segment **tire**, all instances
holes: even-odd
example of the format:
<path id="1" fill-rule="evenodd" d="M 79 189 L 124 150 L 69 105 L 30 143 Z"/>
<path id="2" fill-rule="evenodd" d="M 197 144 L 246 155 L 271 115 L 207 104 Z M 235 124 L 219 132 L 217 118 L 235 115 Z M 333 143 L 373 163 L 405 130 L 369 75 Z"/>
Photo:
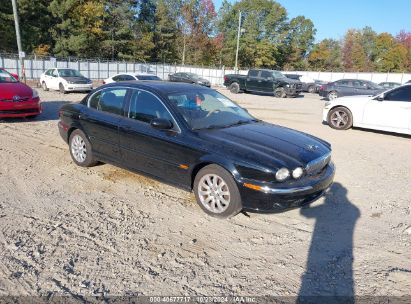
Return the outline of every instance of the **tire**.
<path id="1" fill-rule="evenodd" d="M 327 122 L 330 127 L 334 129 L 341 130 L 346 130 L 352 127 L 353 123 L 353 119 L 352 114 L 350 110 L 344 107 L 337 107 L 332 109 L 331 110 L 328 114 L 327 121 Z"/>
<path id="2" fill-rule="evenodd" d="M 236 82 L 232 82 L 234 83 L 230 84 L 229 89 L 231 93 L 238 94 L 240 91 L 240 85 Z"/>
<path id="3" fill-rule="evenodd" d="M 63 94 L 67 94 L 67 92 L 64 88 L 64 86 L 61 82 L 59 85 L 59 92 Z"/>
<path id="4" fill-rule="evenodd" d="M 69 142 L 69 146 L 70 154 L 73 160 L 78 166 L 85 167 L 89 167 L 93 166 L 98 162 L 94 159 L 92 151 L 92 147 L 86 135 L 81 130 L 77 129 L 70 134 Z"/>
<path id="5" fill-rule="evenodd" d="M 315 91 L 315 87 L 311 85 L 307 88 L 308 93 L 314 93 Z"/>
<path id="6" fill-rule="evenodd" d="M 331 101 L 339 97 L 338 94 L 338 92 L 334 91 L 332 91 L 328 93 L 327 96 L 328 100 Z"/>
<path id="7" fill-rule="evenodd" d="M 211 216 L 219 218 L 229 218 L 238 214 L 242 209 L 242 203 L 240 194 L 236 183 L 230 173 L 220 166 L 212 164 L 201 169 L 197 174 L 194 181 L 194 191 L 197 202 L 204 212 Z"/>
<path id="8" fill-rule="evenodd" d="M 46 84 L 44 80 L 42 83 L 42 87 L 43 91 L 49 91 L 49 89 Z"/>
<path id="9" fill-rule="evenodd" d="M 282 87 L 278 87 L 280 88 L 276 88 L 274 92 L 274 96 L 278 98 L 286 98 L 287 95 L 284 88 Z"/>

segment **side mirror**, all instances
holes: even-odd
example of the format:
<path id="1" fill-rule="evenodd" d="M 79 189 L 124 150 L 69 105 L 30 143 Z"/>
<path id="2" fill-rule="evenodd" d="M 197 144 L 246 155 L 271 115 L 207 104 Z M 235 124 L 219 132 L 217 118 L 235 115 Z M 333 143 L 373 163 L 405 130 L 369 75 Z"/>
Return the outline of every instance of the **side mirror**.
<path id="1" fill-rule="evenodd" d="M 376 100 L 381 102 L 382 101 L 384 100 L 384 95 L 380 95 L 378 96 L 377 96 Z"/>
<path id="2" fill-rule="evenodd" d="M 151 120 L 150 124 L 153 128 L 161 130 L 169 130 L 173 128 L 173 125 L 171 121 L 166 119 L 160 118 L 155 118 Z"/>

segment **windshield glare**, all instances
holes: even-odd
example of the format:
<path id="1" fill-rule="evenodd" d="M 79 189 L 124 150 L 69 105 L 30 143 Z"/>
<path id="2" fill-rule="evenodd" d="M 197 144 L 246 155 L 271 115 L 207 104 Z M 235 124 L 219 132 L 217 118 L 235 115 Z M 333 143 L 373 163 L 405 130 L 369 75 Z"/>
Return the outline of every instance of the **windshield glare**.
<path id="1" fill-rule="evenodd" d="M 188 75 L 190 79 L 195 79 L 193 80 L 198 79 L 199 79 L 199 76 L 197 74 L 191 73 L 187 73 L 187 75 Z"/>
<path id="2" fill-rule="evenodd" d="M 223 95 L 213 90 L 194 90 L 191 91 L 175 93 L 168 95 L 169 101 L 174 105 L 177 110 L 184 118 L 191 129 L 195 130 L 211 128 L 222 128 L 238 124 L 249 123 L 256 120 L 243 109 Z"/>
<path id="3" fill-rule="evenodd" d="M 0 83 L 14 83 L 18 82 L 12 75 L 5 71 L 1 70 L 0 71 Z"/>
<path id="4" fill-rule="evenodd" d="M 77 70 L 71 69 L 58 69 L 58 74 L 59 72 L 60 77 L 83 77 L 83 75 L 79 72 Z"/>
<path id="5" fill-rule="evenodd" d="M 137 75 L 136 77 L 140 80 L 162 80 L 158 77 L 153 75 Z"/>

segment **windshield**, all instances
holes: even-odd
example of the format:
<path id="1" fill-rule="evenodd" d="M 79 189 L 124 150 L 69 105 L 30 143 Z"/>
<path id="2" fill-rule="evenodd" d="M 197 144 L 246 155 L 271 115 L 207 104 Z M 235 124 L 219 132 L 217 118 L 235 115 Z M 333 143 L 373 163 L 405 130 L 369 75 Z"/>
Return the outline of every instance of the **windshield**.
<path id="1" fill-rule="evenodd" d="M 273 71 L 272 73 L 274 78 L 286 78 L 286 76 L 282 74 L 283 73 L 277 71 Z"/>
<path id="2" fill-rule="evenodd" d="M 72 69 L 58 69 L 59 76 L 62 77 L 84 77 L 81 73 L 76 70 Z"/>
<path id="3" fill-rule="evenodd" d="M 256 120 L 243 109 L 223 95 L 213 90 L 207 90 L 197 89 L 184 92 L 173 93 L 168 96 L 169 101 L 173 104 L 178 111 L 184 118 L 192 130 L 208 129 L 215 128 L 222 128 L 242 124 L 250 123 Z"/>
<path id="4" fill-rule="evenodd" d="M 0 83 L 14 83 L 18 82 L 11 74 L 3 70 L 0 70 Z"/>
<path id="5" fill-rule="evenodd" d="M 137 75 L 136 77 L 140 80 L 162 80 L 158 77 L 153 75 Z"/>

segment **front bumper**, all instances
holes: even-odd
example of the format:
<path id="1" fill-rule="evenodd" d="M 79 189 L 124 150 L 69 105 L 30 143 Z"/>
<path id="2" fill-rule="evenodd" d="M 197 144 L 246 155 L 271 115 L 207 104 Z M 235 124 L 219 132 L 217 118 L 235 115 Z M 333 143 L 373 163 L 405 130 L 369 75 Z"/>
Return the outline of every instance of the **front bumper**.
<path id="1" fill-rule="evenodd" d="M 42 111 L 42 107 L 41 104 L 38 99 L 33 99 L 35 100 L 31 100 L 23 102 L 9 102 L 2 104 L 0 102 L 0 118 L 26 117 L 39 115 Z"/>
<path id="2" fill-rule="evenodd" d="M 287 187 L 276 184 L 268 183 L 261 183 L 260 186 L 262 187 L 261 191 L 250 189 L 244 186 L 242 182 L 239 188 L 243 203 L 243 210 L 248 212 L 271 213 L 275 213 L 301 207 L 310 203 L 316 200 L 322 196 L 328 188 L 332 185 L 335 172 L 335 167 L 331 161 L 324 169 L 322 172 L 314 176 L 307 176 L 298 181 L 293 182 Z"/>
<path id="3" fill-rule="evenodd" d="M 300 90 L 299 92 L 295 87 L 286 87 L 285 90 L 287 96 L 296 96 L 300 94 Z"/>
<path id="4" fill-rule="evenodd" d="M 65 90 L 68 91 L 78 91 L 76 92 L 85 91 L 91 91 L 93 88 L 93 84 L 71 84 L 69 83 L 65 85 Z"/>

